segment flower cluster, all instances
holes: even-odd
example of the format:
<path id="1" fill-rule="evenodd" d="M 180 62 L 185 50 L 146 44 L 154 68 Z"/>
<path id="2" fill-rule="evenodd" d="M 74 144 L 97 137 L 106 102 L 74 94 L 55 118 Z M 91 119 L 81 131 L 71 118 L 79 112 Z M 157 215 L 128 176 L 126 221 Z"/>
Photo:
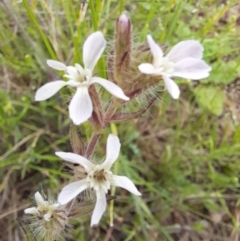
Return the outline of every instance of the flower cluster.
<path id="1" fill-rule="evenodd" d="M 106 71 L 110 80 L 96 76 L 94 69 L 106 46 L 106 41 L 100 31 L 91 34 L 86 40 L 83 46 L 83 66 L 77 63 L 73 66 L 69 66 L 55 60 L 47 60 L 47 64 L 53 69 L 64 72 L 63 79 L 47 83 L 38 89 L 35 96 L 35 101 L 42 101 L 54 96 L 63 86 L 68 86 L 74 89 L 75 93 L 68 104 L 69 116 L 73 123 L 70 129 L 70 135 L 73 152 L 56 152 L 57 156 L 69 163 L 73 164 L 72 169 L 76 173 L 74 181 L 64 187 L 58 197 L 58 203 L 51 204 L 44 200 L 38 192 L 34 195 L 38 206 L 26 209 L 25 213 L 34 214 L 47 225 L 51 223 L 52 227 L 66 226 L 68 215 L 62 210 L 80 194 L 86 190 L 94 191 L 96 201 L 91 220 L 91 226 L 98 224 L 107 206 L 107 194 L 112 185 L 123 188 L 136 195 L 141 195 L 134 184 L 128 177 L 116 175 L 110 170 L 119 155 L 121 145 L 118 137 L 112 134 L 108 135 L 105 161 L 99 164 L 93 162 L 91 156 L 100 136 L 108 125 L 113 122 L 127 121 L 139 117 L 148 110 L 157 98 L 158 91 L 136 112 L 125 112 L 125 106 L 130 102 L 135 101 L 137 97 L 146 95 L 147 91 L 153 87 L 158 89 L 159 83 L 163 80 L 167 90 L 173 99 L 179 99 L 180 89 L 171 77 L 178 77 L 196 80 L 208 77 L 211 69 L 203 60 L 203 47 L 197 40 L 188 40 L 177 43 L 166 55 L 160 45 L 153 40 L 152 35 L 147 35 L 147 43 L 139 43 L 136 48 L 132 42 L 132 29 L 130 20 L 123 13 L 116 23 L 116 31 L 114 45 L 108 56 Z M 87 144 L 78 136 L 78 128 L 73 127 L 87 121 L 88 119 L 92 127 L 92 136 Z M 102 92 L 95 88 L 95 84 L 100 85 L 114 97 L 107 98 L 107 104 L 103 105 L 103 99 Z"/>

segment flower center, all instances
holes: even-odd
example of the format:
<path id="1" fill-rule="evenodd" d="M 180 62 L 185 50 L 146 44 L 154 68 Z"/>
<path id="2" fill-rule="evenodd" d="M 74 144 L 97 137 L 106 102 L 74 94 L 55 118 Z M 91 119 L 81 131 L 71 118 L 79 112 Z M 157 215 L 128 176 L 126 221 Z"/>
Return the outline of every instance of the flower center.
<path id="1" fill-rule="evenodd" d="M 95 166 L 97 167 L 90 173 L 88 175 L 87 179 L 89 183 L 90 187 L 91 188 L 95 189 L 97 192 L 99 189 L 103 189 L 106 193 L 110 187 L 110 183 L 112 176 L 112 172 L 103 168 L 99 166 Z"/>
<path id="2" fill-rule="evenodd" d="M 77 74 L 75 81 L 78 82 L 82 83 L 83 82 L 87 80 L 86 78 L 87 77 L 78 72 L 78 76 Z"/>
<path id="3" fill-rule="evenodd" d="M 167 57 L 162 57 L 164 58 L 158 59 L 153 61 L 153 64 L 155 68 L 160 68 L 161 70 L 161 72 L 165 73 L 170 74 L 174 72 L 174 63 L 170 61 Z"/>
<path id="4" fill-rule="evenodd" d="M 89 84 L 89 80 L 91 79 L 92 75 L 91 71 L 87 69 L 83 69 L 79 64 L 75 64 L 75 67 L 71 66 L 68 66 L 67 69 L 67 74 L 65 74 L 65 77 L 69 78 L 70 83 L 71 81 L 72 86 L 78 87 L 80 85 L 85 84 Z"/>
<path id="5" fill-rule="evenodd" d="M 106 174 L 103 168 L 102 170 L 98 170 L 94 172 L 93 177 L 94 178 L 96 182 L 102 183 L 106 181 L 106 177 L 105 174 Z"/>
<path id="6" fill-rule="evenodd" d="M 61 214 L 66 212 L 65 211 L 59 204 L 60 203 L 50 204 L 47 202 L 49 201 L 45 201 L 45 205 L 42 205 L 38 206 L 38 210 L 39 214 L 38 217 L 39 219 L 43 219 L 47 222 L 51 221 L 54 217 L 56 218 L 61 212 Z"/>
<path id="7" fill-rule="evenodd" d="M 49 218 L 49 220 L 45 220 L 45 221 L 49 221 L 51 219 L 53 211 L 51 207 L 51 204 L 50 206 L 46 200 L 44 207 L 43 205 L 39 206 L 38 205 L 38 210 L 40 214 L 39 218 L 40 217 L 42 219 L 44 215 L 48 214 Z"/>

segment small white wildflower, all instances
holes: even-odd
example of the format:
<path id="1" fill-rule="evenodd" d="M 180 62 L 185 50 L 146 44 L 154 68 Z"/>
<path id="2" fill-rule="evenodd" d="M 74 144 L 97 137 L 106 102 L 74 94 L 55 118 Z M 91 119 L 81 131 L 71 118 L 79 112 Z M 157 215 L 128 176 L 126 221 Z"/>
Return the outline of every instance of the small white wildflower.
<path id="1" fill-rule="evenodd" d="M 90 35 L 86 40 L 83 46 L 83 57 L 84 69 L 80 64 L 75 64 L 75 67 L 71 66 L 67 66 L 60 62 L 53 60 L 47 60 L 47 64 L 51 67 L 57 70 L 63 70 L 67 74 L 63 75 L 69 79 L 67 82 L 61 80 L 57 80 L 46 84 L 39 88 L 36 93 L 35 98 L 36 101 L 42 101 L 47 99 L 51 97 L 59 91 L 62 87 L 67 86 L 75 87 L 77 88 L 76 92 L 71 101 L 69 105 L 69 114 L 74 124 L 78 125 L 84 122 L 90 118 L 92 114 L 93 108 L 91 99 L 88 90 L 89 86 L 93 84 L 97 83 L 101 85 L 109 92 L 116 97 L 127 101 L 129 98 L 123 93 L 122 89 L 112 82 L 108 80 L 98 77 L 93 77 L 93 70 L 102 53 L 106 46 L 106 42 L 102 33 L 99 31 Z"/>
<path id="2" fill-rule="evenodd" d="M 46 202 L 38 191 L 37 193 L 36 191 L 35 195 L 35 199 L 37 204 L 37 208 L 35 207 L 25 209 L 24 212 L 27 214 L 34 214 L 41 216 L 41 214 L 46 222 L 50 221 L 52 215 L 55 209 L 56 211 L 57 207 L 58 209 L 60 205 L 61 204 L 57 203 L 50 205 L 47 200 Z"/>
<path id="3" fill-rule="evenodd" d="M 194 40 L 190 40 L 182 41 L 175 45 L 169 53 L 165 57 L 162 50 L 158 44 L 154 41 L 151 35 L 147 35 L 147 40 L 151 51 L 153 56 L 153 63 L 143 63 L 138 66 L 139 69 L 143 74 L 161 75 L 165 83 L 167 89 L 172 98 L 177 99 L 179 98 L 180 92 L 179 88 L 175 82 L 170 78 L 175 76 L 195 80 L 202 79 L 208 77 L 211 70 L 211 67 L 206 64 L 202 59 L 203 51 L 203 46 L 199 42 Z"/>
<path id="4" fill-rule="evenodd" d="M 97 199 L 95 208 L 94 209 L 91 220 L 91 226 L 99 223 L 99 221 L 106 209 L 106 194 L 110 188 L 110 186 L 118 186 L 123 188 L 131 192 L 136 195 L 142 195 L 137 189 L 134 184 L 128 177 L 122 176 L 114 175 L 110 170 L 112 166 L 116 160 L 119 154 L 121 145 L 117 136 L 110 134 L 107 140 L 106 157 L 105 161 L 101 164 L 97 165 L 88 160 L 84 157 L 73 153 L 61 152 L 57 152 L 55 154 L 66 161 L 82 165 L 85 169 L 87 173 L 86 178 L 82 180 L 74 182 L 64 187 L 60 194 L 57 201 L 63 205 L 70 201 L 87 188 L 91 188 L 95 190 Z"/>
<path id="5" fill-rule="evenodd" d="M 35 219 L 32 219 L 33 223 L 31 223 L 34 228 L 34 232 L 39 233 L 44 236 L 48 235 L 55 238 L 55 237 L 59 236 L 61 232 L 65 229 L 68 224 L 68 213 L 64 206 L 63 207 L 60 203 L 56 203 L 45 201 L 39 192 L 35 192 L 35 198 L 37 205 L 37 207 L 28 208 L 24 210 L 25 215 L 26 214 L 31 214 L 35 216 Z"/>

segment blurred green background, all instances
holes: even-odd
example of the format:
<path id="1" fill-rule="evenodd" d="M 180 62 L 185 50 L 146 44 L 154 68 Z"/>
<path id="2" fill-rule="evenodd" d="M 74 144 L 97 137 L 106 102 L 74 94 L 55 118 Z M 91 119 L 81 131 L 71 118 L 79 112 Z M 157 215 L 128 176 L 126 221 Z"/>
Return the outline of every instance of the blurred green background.
<path id="1" fill-rule="evenodd" d="M 61 90 L 55 97 L 43 102 L 34 102 L 34 95 L 37 88 L 51 80 L 58 79 L 58 74 L 46 66 L 46 59 L 54 59 L 67 63 L 81 63 L 82 45 L 88 35 L 97 29 L 102 30 L 108 42 L 108 49 L 104 53 L 102 61 L 106 60 L 107 54 L 113 44 L 115 21 L 124 10 L 133 23 L 133 41 L 138 42 L 145 42 L 147 33 L 152 34 L 156 41 L 171 47 L 183 39 L 195 39 L 201 41 L 205 49 L 204 60 L 214 68 L 208 78 L 200 81 L 176 80 L 181 85 L 182 93 L 178 101 L 172 100 L 167 93 L 163 93 L 154 107 L 138 120 L 116 125 L 122 146 L 118 164 L 119 174 L 129 176 L 137 185 L 143 196 L 139 198 L 117 188 L 118 199 L 114 204 L 114 227 L 109 227 L 109 213 L 106 212 L 98 227 L 91 229 L 89 225 L 90 216 L 80 218 L 72 223 L 74 228 L 66 231 L 66 240 L 125 240 L 183 240 L 239 240 L 239 220 L 240 127 L 240 4 L 236 1 L 213 0 L 191 1 L 164 0 L 135 1 L 97 0 L 93 1 L 39 0 L 0 0 L 0 7 L 0 156 L 0 241 L 25 240 L 16 219 L 23 217 L 23 209 L 31 205 L 31 198 L 36 191 L 43 190 L 56 196 L 62 186 L 68 182 L 70 175 L 65 170 L 63 163 L 53 153 L 58 150 L 71 151 L 68 134 L 70 121 L 68 117 L 67 103 L 71 95 L 68 89 Z M 96 150 L 96 158 L 104 157 L 107 135 L 112 131 L 109 126 L 101 138 Z M 80 127 L 87 140 L 91 135 L 90 125 L 86 123 Z M 103 77 L 105 72 L 99 64 L 95 70 Z"/>

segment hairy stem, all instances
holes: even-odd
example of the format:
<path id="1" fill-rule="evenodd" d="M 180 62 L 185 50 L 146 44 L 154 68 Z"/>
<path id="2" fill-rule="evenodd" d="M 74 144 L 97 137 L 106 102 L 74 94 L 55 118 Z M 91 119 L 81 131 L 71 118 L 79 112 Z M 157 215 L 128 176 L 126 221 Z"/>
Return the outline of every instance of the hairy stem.
<path id="1" fill-rule="evenodd" d="M 102 106 L 100 97 L 94 85 L 91 85 L 89 89 L 90 97 L 91 95 L 92 103 L 94 108 L 94 112 L 96 117 L 95 118 L 99 124 L 98 125 L 102 126 L 103 116 L 104 111 Z"/>
<path id="2" fill-rule="evenodd" d="M 141 117 L 146 111 L 150 109 L 150 108 L 154 103 L 156 100 L 156 96 L 153 97 L 153 98 L 149 100 L 148 104 L 143 108 L 135 112 L 129 113 L 114 113 L 109 121 L 109 122 L 114 123 L 118 122 L 129 121 L 129 120 Z"/>
<path id="3" fill-rule="evenodd" d="M 103 122 L 103 127 L 105 128 L 109 125 L 111 118 L 115 113 L 117 109 L 114 105 L 113 101 L 113 99 L 108 107 L 107 112 L 106 110 Z"/>
<path id="4" fill-rule="evenodd" d="M 93 152 L 98 141 L 100 137 L 100 134 L 97 134 L 93 133 L 86 149 L 85 156 L 87 159 L 90 157 Z"/>

